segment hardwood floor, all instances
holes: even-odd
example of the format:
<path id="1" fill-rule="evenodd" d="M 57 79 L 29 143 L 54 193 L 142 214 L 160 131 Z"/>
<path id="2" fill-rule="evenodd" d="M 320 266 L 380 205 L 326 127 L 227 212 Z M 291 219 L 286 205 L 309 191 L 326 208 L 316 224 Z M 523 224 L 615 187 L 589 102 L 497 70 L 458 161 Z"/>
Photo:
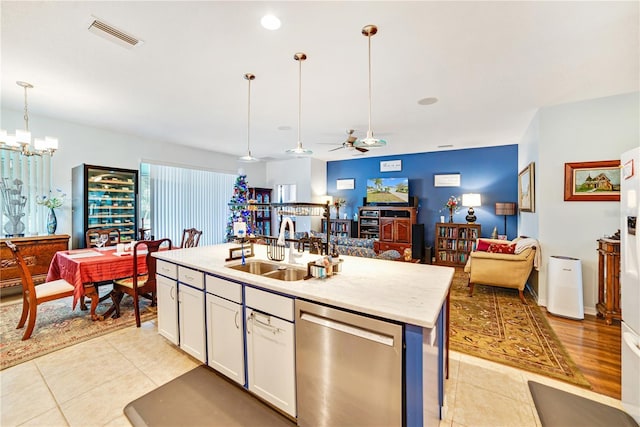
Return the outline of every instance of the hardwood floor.
<path id="1" fill-rule="evenodd" d="M 573 360 L 591 384 L 593 391 L 618 399 L 621 397 L 621 327 L 619 321 L 615 321 L 610 325 L 606 325 L 604 320 L 592 315 L 586 315 L 584 320 L 571 320 L 546 313 L 549 323 Z"/>

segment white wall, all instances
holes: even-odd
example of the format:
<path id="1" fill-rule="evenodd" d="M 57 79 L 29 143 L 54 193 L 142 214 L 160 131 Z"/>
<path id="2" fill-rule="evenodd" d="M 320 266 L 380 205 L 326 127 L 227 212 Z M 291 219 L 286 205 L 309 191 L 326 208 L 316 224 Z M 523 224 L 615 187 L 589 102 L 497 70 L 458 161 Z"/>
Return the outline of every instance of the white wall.
<path id="1" fill-rule="evenodd" d="M 536 165 L 536 212 L 539 230 L 538 237 L 542 247 L 542 267 L 540 271 L 539 303 L 545 306 L 548 292 L 546 270 L 549 255 L 559 255 L 579 258 L 582 262 L 585 313 L 594 314 L 597 300 L 597 240 L 605 235 L 613 235 L 619 228 L 620 202 L 564 202 L 564 164 L 570 162 L 580 162 L 619 159 L 621 153 L 640 145 L 640 93 L 626 94 L 543 108 L 538 113 L 539 142 L 538 146 L 539 160 Z M 529 163 L 525 156 L 535 157 L 530 150 L 522 158 L 523 164 Z M 523 219 L 522 231 L 533 226 Z M 532 141 L 536 140 L 532 135 L 528 135 Z"/>
<path id="2" fill-rule="evenodd" d="M 534 188 L 538 188 L 539 179 L 538 175 L 538 148 L 540 143 L 539 138 L 539 114 L 536 113 L 525 134 L 521 142 L 518 147 L 518 170 L 522 171 L 529 163 L 534 162 Z M 534 200 L 534 207 L 535 212 L 518 212 L 518 236 L 523 236 L 538 237 L 539 233 L 538 220 L 539 222 L 538 209 L 535 208 L 538 204 L 537 200 Z"/>
<path id="3" fill-rule="evenodd" d="M 293 158 L 293 159 L 268 162 L 266 166 L 267 187 L 274 189 L 274 202 L 276 197 L 275 193 L 277 186 L 283 184 L 296 184 L 297 188 L 296 202 L 309 202 L 320 203 L 319 197 L 326 194 L 326 162 L 320 160 L 309 158 Z M 320 218 L 310 217 L 298 217 L 296 220 L 296 231 L 307 231 L 311 229 L 320 230 Z M 277 226 L 277 219 L 273 225 Z"/>
<path id="4" fill-rule="evenodd" d="M 226 173 L 237 174 L 239 168 L 244 168 L 250 185 L 261 187 L 266 184 L 266 166 L 264 162 L 248 164 L 237 162 L 236 157 L 209 151 L 191 148 L 161 141 L 156 141 L 97 128 L 57 120 L 30 114 L 29 126 L 33 136 L 53 135 L 58 137 L 60 148 L 54 155 L 52 161 L 52 188 L 60 188 L 70 196 L 64 206 L 57 210 L 58 227 L 57 234 L 71 234 L 71 169 L 83 163 L 95 165 L 134 169 L 139 169 L 140 161 L 149 161 L 178 166 L 186 166 Z M 24 127 L 23 113 L 11 110 L 2 110 L 0 125 L 11 132 L 15 129 Z M 238 148 L 238 157 L 243 154 L 242 149 Z"/>

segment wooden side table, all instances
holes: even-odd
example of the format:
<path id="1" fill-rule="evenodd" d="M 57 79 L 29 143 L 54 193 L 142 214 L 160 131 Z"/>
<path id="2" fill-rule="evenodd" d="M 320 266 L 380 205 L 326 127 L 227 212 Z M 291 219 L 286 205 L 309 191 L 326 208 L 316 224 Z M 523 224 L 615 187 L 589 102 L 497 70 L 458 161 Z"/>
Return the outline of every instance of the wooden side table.
<path id="1" fill-rule="evenodd" d="M 597 312 L 598 317 L 604 318 L 607 325 L 611 324 L 613 319 L 621 320 L 622 316 L 620 305 L 620 284 L 619 280 L 620 272 L 620 241 L 611 239 L 604 238 L 598 240 L 598 301 L 596 305 Z"/>

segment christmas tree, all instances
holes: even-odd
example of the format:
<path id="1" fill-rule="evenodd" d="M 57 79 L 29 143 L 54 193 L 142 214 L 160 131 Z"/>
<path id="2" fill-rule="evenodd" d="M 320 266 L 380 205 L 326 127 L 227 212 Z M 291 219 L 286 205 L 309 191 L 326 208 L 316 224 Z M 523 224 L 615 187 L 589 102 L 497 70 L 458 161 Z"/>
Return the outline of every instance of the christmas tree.
<path id="1" fill-rule="evenodd" d="M 248 202 L 249 196 L 248 187 L 245 174 L 240 174 L 236 179 L 234 186 L 234 192 L 229 204 L 229 209 L 230 213 L 228 219 L 226 230 L 227 240 L 231 240 L 234 238 L 233 225 L 234 222 L 242 222 L 246 223 L 246 235 L 252 235 L 254 232 L 252 225 L 250 212 L 248 208 Z"/>

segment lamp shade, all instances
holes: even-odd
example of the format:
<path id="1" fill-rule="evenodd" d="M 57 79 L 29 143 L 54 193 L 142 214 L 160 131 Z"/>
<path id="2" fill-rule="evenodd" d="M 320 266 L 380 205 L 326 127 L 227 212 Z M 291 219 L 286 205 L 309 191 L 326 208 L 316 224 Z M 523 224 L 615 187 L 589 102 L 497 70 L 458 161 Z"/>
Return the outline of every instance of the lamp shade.
<path id="1" fill-rule="evenodd" d="M 512 202 L 496 202 L 495 205 L 495 214 L 498 215 L 505 215 L 509 216 L 517 214 L 516 213 L 516 203 Z"/>
<path id="2" fill-rule="evenodd" d="M 476 207 L 481 206 L 481 195 L 477 193 L 468 193 L 462 195 L 462 205 L 468 207 Z"/>

